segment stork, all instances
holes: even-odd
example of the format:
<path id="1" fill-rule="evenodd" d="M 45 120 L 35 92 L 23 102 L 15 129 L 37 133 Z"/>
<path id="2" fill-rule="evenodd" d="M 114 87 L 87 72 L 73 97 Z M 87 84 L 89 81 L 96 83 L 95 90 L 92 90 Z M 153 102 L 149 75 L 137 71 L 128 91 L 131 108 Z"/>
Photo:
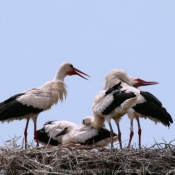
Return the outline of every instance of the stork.
<path id="1" fill-rule="evenodd" d="M 129 108 L 134 104 L 137 99 L 136 95 L 132 92 L 121 90 L 121 82 L 119 82 L 119 83 L 115 85 L 107 90 L 102 90 L 97 94 L 95 98 L 92 106 L 94 115 L 94 121 L 92 124 L 93 128 L 94 127 L 100 128 L 103 123 L 105 119 L 108 123 L 110 128 L 111 142 L 111 148 L 113 148 L 113 129 L 111 124 L 111 120 L 112 118 L 115 122 L 117 126 L 118 130 L 118 138 L 120 146 L 121 149 L 122 147 L 121 138 L 121 134 L 120 129 L 119 122 L 122 116 L 127 113 Z"/>
<path id="2" fill-rule="evenodd" d="M 0 121 L 3 122 L 7 121 L 8 122 L 15 120 L 18 120 L 27 119 L 25 130 L 24 132 L 25 148 L 27 147 L 27 130 L 30 118 L 32 118 L 34 123 L 34 136 L 36 140 L 37 144 L 38 147 L 39 145 L 36 129 L 36 124 L 38 115 L 43 111 L 50 109 L 54 104 L 57 104 L 58 100 L 62 101 L 64 97 L 66 97 L 67 92 L 66 90 L 66 86 L 64 82 L 64 79 L 68 74 L 69 76 L 74 75 L 78 75 L 81 77 L 86 79 L 82 74 L 89 76 L 76 68 L 70 63 L 63 63 L 58 70 L 54 79 L 37 88 L 30 89 L 26 91 L 13 96 L 4 101 L 0 103 Z"/>
<path id="3" fill-rule="evenodd" d="M 160 122 L 164 125 L 166 126 L 170 126 L 170 123 L 174 123 L 170 115 L 167 111 L 162 105 L 162 104 L 155 96 L 148 92 L 140 90 L 140 89 L 136 88 L 140 86 L 152 85 L 157 84 L 157 82 L 145 81 L 139 78 L 133 78 L 129 76 L 128 76 L 126 72 L 120 69 L 114 69 L 106 76 L 104 89 L 107 89 L 112 87 L 116 84 L 120 82 L 122 82 L 120 90 L 127 92 L 127 91 L 132 92 L 137 96 L 137 100 L 133 106 L 129 109 L 127 113 L 129 118 L 130 118 L 130 137 L 128 145 L 128 147 L 130 147 L 131 141 L 134 133 L 133 130 L 133 121 L 134 117 L 137 120 L 138 126 L 139 143 L 139 147 L 141 147 L 141 128 L 140 124 L 139 117 L 148 118 L 154 121 L 155 123 Z"/>
<path id="4" fill-rule="evenodd" d="M 57 145 L 62 143 L 63 136 L 69 133 L 75 128 L 77 128 L 77 125 L 71 122 L 62 120 L 62 121 L 55 120 L 53 121 L 49 121 L 44 124 L 43 128 L 37 130 L 38 138 L 39 142 L 40 142 L 45 145 L 46 144 L 52 145 L 53 146 L 57 146 Z"/>
<path id="5" fill-rule="evenodd" d="M 74 130 L 70 133 L 71 135 L 71 139 L 74 143 L 78 143 L 82 145 L 92 145 L 98 147 L 103 147 L 108 146 L 108 145 L 110 142 L 110 131 L 105 128 L 104 123 L 102 127 L 96 128 L 93 127 L 94 117 L 90 116 L 88 116 L 83 119 L 82 124 L 81 124 Z M 118 137 L 114 132 L 113 137 L 114 142 L 118 140 Z"/>
<path id="6" fill-rule="evenodd" d="M 97 129 L 93 128 L 91 125 L 93 118 L 92 116 L 88 116 L 86 117 L 85 117 L 80 125 L 77 125 L 71 122 L 67 121 L 50 121 L 45 123 L 42 129 L 38 130 L 37 132 L 39 141 L 44 144 L 48 144 L 54 146 L 61 144 L 69 144 L 74 143 L 84 145 L 91 145 L 99 147 L 103 147 L 108 145 L 110 142 L 110 132 L 104 127 Z M 115 142 L 118 138 L 117 136 L 114 132 L 114 140 Z"/>

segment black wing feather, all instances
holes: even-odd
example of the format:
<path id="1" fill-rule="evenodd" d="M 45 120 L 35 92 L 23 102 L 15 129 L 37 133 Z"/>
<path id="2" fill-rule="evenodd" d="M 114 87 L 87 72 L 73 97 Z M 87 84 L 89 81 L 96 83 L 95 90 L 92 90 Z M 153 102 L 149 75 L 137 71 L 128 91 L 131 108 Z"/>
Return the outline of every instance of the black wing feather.
<path id="1" fill-rule="evenodd" d="M 142 91 L 140 91 L 140 94 L 144 97 L 147 102 L 151 102 L 156 104 L 158 106 L 162 107 L 162 103 L 152 94 L 148 92 Z"/>
<path id="2" fill-rule="evenodd" d="M 79 144 L 86 145 L 92 145 L 92 144 L 107 138 L 110 138 L 110 131 L 104 128 L 100 128 L 98 132 L 98 134 L 91 138 L 87 140 L 83 143 L 81 143 Z M 113 136 L 117 136 L 114 132 L 113 135 Z"/>
<path id="3" fill-rule="evenodd" d="M 123 91 L 124 92 L 119 91 L 115 91 L 113 94 L 113 100 L 111 104 L 102 112 L 103 115 L 107 115 L 111 113 L 115 108 L 120 106 L 122 103 L 128 99 L 133 98 L 136 96 L 133 92 L 126 93 Z"/>
<path id="4" fill-rule="evenodd" d="M 119 83 L 115 85 L 111 88 L 110 88 L 104 93 L 107 95 L 111 93 L 116 90 L 119 90 L 123 87 L 119 85 L 121 85 L 121 82 L 119 82 Z"/>
<path id="5" fill-rule="evenodd" d="M 22 94 L 18 94 L 13 96 L 1 103 L 0 104 L 0 121 L 9 119 L 15 117 L 21 117 L 28 114 L 32 113 L 35 114 L 39 113 L 43 111 L 43 109 L 33 108 L 35 107 L 24 105 L 17 101 L 16 99 L 24 94 L 25 93 L 20 93 Z"/>
<path id="6" fill-rule="evenodd" d="M 143 103 L 138 104 L 132 108 L 134 109 L 134 110 L 139 113 L 143 115 L 152 117 L 159 120 L 160 121 L 164 123 L 169 126 L 171 125 L 169 124 L 174 122 L 173 121 L 171 115 L 167 112 L 165 108 L 159 106 L 152 102 L 145 102 Z"/>
<path id="7" fill-rule="evenodd" d="M 44 127 L 42 129 L 38 130 L 37 131 L 38 136 L 38 140 L 43 143 L 48 144 L 48 141 L 50 145 L 57 146 L 59 144 L 58 141 L 53 139 L 48 136 L 48 133 L 46 133 Z M 50 143 L 49 141 L 50 138 Z"/>

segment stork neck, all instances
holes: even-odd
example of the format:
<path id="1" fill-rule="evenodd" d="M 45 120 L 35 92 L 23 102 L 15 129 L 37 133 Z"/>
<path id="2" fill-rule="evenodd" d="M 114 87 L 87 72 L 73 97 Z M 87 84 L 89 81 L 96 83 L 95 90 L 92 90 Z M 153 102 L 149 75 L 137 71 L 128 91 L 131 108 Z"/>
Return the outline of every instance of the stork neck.
<path id="1" fill-rule="evenodd" d="M 104 125 L 105 120 L 103 116 L 98 116 L 94 115 L 94 119 L 92 123 L 91 124 L 92 127 L 97 128 L 102 128 Z"/>
<path id="2" fill-rule="evenodd" d="M 55 76 L 54 80 L 58 80 L 57 81 L 59 80 L 64 81 L 64 79 L 66 76 L 66 72 L 64 71 L 60 68 L 57 72 L 56 76 Z"/>

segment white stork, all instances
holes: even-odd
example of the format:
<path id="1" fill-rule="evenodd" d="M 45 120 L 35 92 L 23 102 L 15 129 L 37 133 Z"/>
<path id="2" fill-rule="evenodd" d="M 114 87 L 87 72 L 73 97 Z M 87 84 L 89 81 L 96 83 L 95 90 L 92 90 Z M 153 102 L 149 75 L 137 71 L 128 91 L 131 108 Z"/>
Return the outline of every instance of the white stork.
<path id="1" fill-rule="evenodd" d="M 52 105 L 57 104 L 58 100 L 63 100 L 63 97 L 66 97 L 67 92 L 66 90 L 66 86 L 64 82 L 64 78 L 68 75 L 78 75 L 81 77 L 86 79 L 85 77 L 80 74 L 88 75 L 77 69 L 70 63 L 63 63 L 58 70 L 56 75 L 54 79 L 37 88 L 30 89 L 22 93 L 20 93 L 9 98 L 3 102 L 0 103 L 0 121 L 3 122 L 7 121 L 9 122 L 15 120 L 27 119 L 26 125 L 24 133 L 25 147 L 27 147 L 27 131 L 28 125 L 30 118 L 32 118 L 34 122 L 34 136 L 36 140 L 37 144 L 38 147 L 39 145 L 38 139 L 37 137 L 36 126 L 37 118 L 40 112 L 50 109 Z"/>
<path id="2" fill-rule="evenodd" d="M 111 148 L 113 148 L 113 131 L 111 123 L 111 119 L 113 119 L 115 122 L 117 126 L 118 130 L 118 139 L 120 144 L 120 148 L 122 148 L 121 138 L 121 134 L 119 124 L 119 122 L 122 116 L 127 113 L 129 108 L 135 103 L 137 99 L 136 95 L 132 92 L 120 90 L 121 88 L 121 82 L 119 82 L 119 83 L 115 85 L 107 90 L 103 90 L 99 92 L 95 98 L 92 106 L 94 115 L 94 121 L 92 124 L 93 127 L 97 127 L 98 128 L 102 126 L 104 122 L 104 118 L 108 123 L 110 128 L 111 142 Z"/>
<path id="3" fill-rule="evenodd" d="M 135 79 L 127 75 L 126 72 L 120 69 L 113 69 L 106 77 L 106 79 L 104 89 L 107 89 L 112 87 L 116 84 L 122 81 L 120 90 L 127 92 L 132 92 L 137 96 L 137 100 L 133 106 L 129 109 L 127 113 L 129 118 L 130 118 L 131 124 L 130 131 L 131 129 L 129 142 L 127 147 L 130 147 L 131 141 L 134 133 L 133 130 L 133 121 L 134 117 L 137 120 L 138 126 L 139 143 L 139 147 L 141 147 L 141 128 L 139 120 L 139 117 L 148 118 L 154 121 L 155 123 L 160 122 L 164 125 L 166 126 L 170 126 L 170 123 L 174 123 L 170 115 L 162 105 L 162 104 L 155 96 L 148 92 L 140 90 L 136 87 L 142 86 L 151 85 L 157 84 L 157 82 L 149 82 L 142 80 L 138 78 Z"/>
<path id="4" fill-rule="evenodd" d="M 99 147 L 103 147 L 108 145 L 110 142 L 110 133 L 107 129 L 103 127 L 98 129 L 93 128 L 91 125 L 93 118 L 94 117 L 88 116 L 84 118 L 82 123 L 78 126 L 75 124 L 71 122 L 65 121 L 50 121 L 44 124 L 43 128 L 37 131 L 38 135 L 38 139 L 41 143 L 46 144 L 48 144 L 54 146 L 61 144 L 66 144 L 77 143 L 83 145 L 91 145 Z M 114 140 L 115 142 L 118 138 L 114 132 Z"/>
<path id="5" fill-rule="evenodd" d="M 60 121 L 54 120 L 56 121 L 49 121 L 44 124 L 43 128 L 42 128 L 39 130 L 37 130 L 38 138 L 39 142 L 40 142 L 45 145 L 50 144 L 48 145 L 57 146 L 59 144 L 61 144 L 64 136 L 65 135 L 71 132 L 72 130 L 77 128 L 77 125 L 71 122 L 67 121 Z"/>

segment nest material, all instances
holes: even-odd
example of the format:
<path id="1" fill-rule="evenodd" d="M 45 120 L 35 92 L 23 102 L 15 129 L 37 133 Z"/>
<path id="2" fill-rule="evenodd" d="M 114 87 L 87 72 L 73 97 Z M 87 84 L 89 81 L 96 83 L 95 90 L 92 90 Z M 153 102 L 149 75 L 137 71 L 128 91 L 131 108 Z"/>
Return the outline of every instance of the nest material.
<path id="1" fill-rule="evenodd" d="M 108 149 L 104 148 L 102 149 L 84 146 L 70 145 L 64 145 L 56 147 L 42 147 L 38 148 L 31 146 L 32 148 L 25 150 L 16 145 L 16 143 L 13 139 L 9 144 L 3 147 L 0 147 L 0 174 L 11 175 L 16 175 L 21 174 L 26 175 L 30 174 L 43 175 L 70 175 L 107 175 L 116 174 L 151 175 L 167 174 L 175 175 L 175 147 L 172 140 L 170 143 L 156 143 L 151 147 L 147 148 L 139 149 L 134 148 L 130 149 L 125 148 L 121 150 L 117 149 Z"/>

